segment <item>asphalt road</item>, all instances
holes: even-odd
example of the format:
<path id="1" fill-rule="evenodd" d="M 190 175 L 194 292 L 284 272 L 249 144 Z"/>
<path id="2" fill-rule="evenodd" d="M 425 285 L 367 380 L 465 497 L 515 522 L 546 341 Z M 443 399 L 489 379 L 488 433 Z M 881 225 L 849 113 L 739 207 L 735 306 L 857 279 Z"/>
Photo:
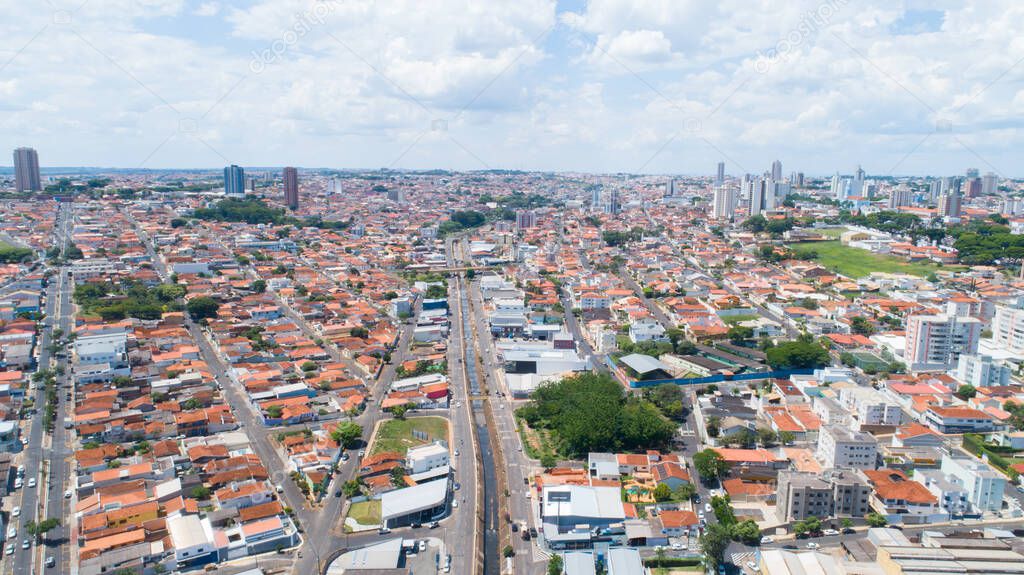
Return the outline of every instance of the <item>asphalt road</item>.
<path id="1" fill-rule="evenodd" d="M 42 541 L 44 545 L 33 544 L 29 551 L 21 549 L 21 540 L 29 537 L 25 525 L 29 520 L 38 522 L 48 517 L 58 517 L 64 525 L 69 520 L 63 493 L 70 468 L 67 460 L 71 452 L 65 445 L 66 433 L 62 426 L 69 404 L 64 398 L 69 378 L 58 376 L 58 403 L 53 434 L 47 439 L 42 426 L 42 414 L 45 409 L 45 390 L 41 385 L 33 391 L 37 411 L 28 424 L 27 436 L 28 440 L 23 461 L 26 468 L 23 489 L 8 496 L 21 508 L 20 518 L 9 517 L 6 527 L 17 526 L 17 538 L 4 542 L 15 546 L 14 559 L 4 558 L 15 575 L 27 575 L 41 570 L 41 561 L 51 556 L 64 573 L 71 555 L 67 551 L 69 528 L 63 525 L 50 531 Z M 38 370 L 44 370 L 60 365 L 68 372 L 67 358 L 54 358 L 50 352 L 54 328 L 60 327 L 65 335 L 71 333 L 71 315 L 73 311 L 70 299 L 71 291 L 64 267 L 58 268 L 46 287 L 44 327 L 40 336 Z M 60 206 L 54 242 L 60 246 L 68 236 L 73 220 L 70 207 Z M 28 487 L 28 478 L 36 478 L 37 488 Z"/>

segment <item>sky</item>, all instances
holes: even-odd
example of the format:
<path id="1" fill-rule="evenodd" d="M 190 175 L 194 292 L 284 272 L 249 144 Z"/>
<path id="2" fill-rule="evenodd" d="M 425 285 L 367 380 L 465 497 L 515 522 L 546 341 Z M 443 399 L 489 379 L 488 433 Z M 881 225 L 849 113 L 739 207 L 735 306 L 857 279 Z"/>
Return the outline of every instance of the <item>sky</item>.
<path id="1" fill-rule="evenodd" d="M 1024 3 L 1019 0 L 578 0 L 37 0 L 26 2 L 5 1 L 0 26 L 0 148 L 35 147 L 42 166 L 93 166 L 127 168 L 217 168 L 225 165 L 464 170 L 495 169 L 709 175 L 722 160 L 729 174 L 760 173 L 781 159 L 784 173 L 851 173 L 861 164 L 869 175 L 956 175 L 969 168 L 1019 178 L 1024 99 Z"/>

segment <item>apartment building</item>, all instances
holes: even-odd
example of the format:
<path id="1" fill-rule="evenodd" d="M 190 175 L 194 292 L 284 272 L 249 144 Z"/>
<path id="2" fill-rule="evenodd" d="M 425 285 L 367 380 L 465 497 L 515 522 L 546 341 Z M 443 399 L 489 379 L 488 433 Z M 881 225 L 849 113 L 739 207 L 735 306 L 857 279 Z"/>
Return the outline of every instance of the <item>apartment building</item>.
<path id="1" fill-rule="evenodd" d="M 880 392 L 870 387 L 844 387 L 839 390 L 839 399 L 845 408 L 856 414 L 859 425 L 880 426 L 899 426 L 904 422 L 905 416 L 899 405 L 894 401 L 886 397 Z"/>
<path id="2" fill-rule="evenodd" d="M 818 446 L 816 452 L 816 457 L 824 466 L 839 469 L 873 469 L 877 466 L 878 452 L 877 443 L 873 435 L 836 425 L 826 425 L 821 428 Z"/>
<path id="3" fill-rule="evenodd" d="M 907 327 L 905 335 L 905 351 L 904 358 L 908 369 L 913 372 L 924 371 L 945 371 L 954 367 L 961 354 L 973 354 L 977 352 L 983 322 L 973 317 L 962 317 L 945 313 L 936 315 L 912 315 L 907 318 Z"/>
<path id="4" fill-rule="evenodd" d="M 975 510 L 982 512 L 988 511 L 993 512 L 1001 509 L 1003 496 L 1006 484 L 1006 477 L 993 469 L 985 463 L 968 455 L 957 452 L 944 453 L 940 468 L 941 472 L 951 481 L 964 487 L 969 501 Z"/>
<path id="5" fill-rule="evenodd" d="M 962 354 L 958 359 L 955 376 L 961 383 L 977 387 L 1008 386 L 1012 373 L 1011 367 L 1000 361 L 994 361 L 991 356 L 974 354 Z"/>
<path id="6" fill-rule="evenodd" d="M 995 344 L 1017 355 L 1024 355 L 1024 297 L 1019 297 L 1013 302 L 996 306 L 995 313 L 992 324 L 993 340 Z"/>
<path id="7" fill-rule="evenodd" d="M 832 517 L 862 517 L 870 511 L 869 500 L 872 491 L 864 480 L 852 473 L 833 470 L 820 474 L 788 470 L 779 472 L 776 495 L 776 512 L 779 520 L 787 522 L 801 520 L 811 517 L 823 518 Z"/>

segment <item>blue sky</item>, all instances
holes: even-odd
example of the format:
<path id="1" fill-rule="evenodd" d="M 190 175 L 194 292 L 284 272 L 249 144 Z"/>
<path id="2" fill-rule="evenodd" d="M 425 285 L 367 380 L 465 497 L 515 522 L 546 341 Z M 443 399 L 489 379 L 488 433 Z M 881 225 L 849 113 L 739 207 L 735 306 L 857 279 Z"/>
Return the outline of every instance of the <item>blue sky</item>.
<path id="1" fill-rule="evenodd" d="M 42 164 L 156 168 L 217 167 L 225 164 L 352 168 L 506 168 L 566 171 L 707 174 L 722 160 L 730 173 L 761 172 L 779 158 L 785 169 L 823 175 L 863 165 L 869 174 L 957 174 L 971 167 L 1019 177 L 1020 119 L 1024 110 L 1024 3 L 1012 1 L 892 0 L 671 0 L 517 1 L 419 0 L 43 0 L 9 6 L 0 28 L 0 147 L 36 146 Z"/>

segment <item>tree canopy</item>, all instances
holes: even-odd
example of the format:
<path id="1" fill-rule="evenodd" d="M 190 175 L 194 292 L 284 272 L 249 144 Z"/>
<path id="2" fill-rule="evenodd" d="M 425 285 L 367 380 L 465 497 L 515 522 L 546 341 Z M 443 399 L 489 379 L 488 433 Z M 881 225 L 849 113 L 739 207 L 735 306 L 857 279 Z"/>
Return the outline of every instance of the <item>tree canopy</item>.
<path id="1" fill-rule="evenodd" d="M 828 351 L 816 342 L 801 340 L 785 341 L 766 350 L 767 360 L 770 366 L 775 369 L 786 369 L 817 368 L 829 365 L 830 359 Z"/>
<path id="2" fill-rule="evenodd" d="M 577 456 L 595 451 L 639 450 L 662 447 L 670 440 L 676 426 L 666 419 L 654 404 L 642 399 L 628 397 L 619 383 L 606 374 L 583 373 L 541 386 L 535 391 L 530 404 L 517 410 L 517 414 L 533 427 L 549 428 L 555 432 L 561 449 L 565 454 Z"/>

